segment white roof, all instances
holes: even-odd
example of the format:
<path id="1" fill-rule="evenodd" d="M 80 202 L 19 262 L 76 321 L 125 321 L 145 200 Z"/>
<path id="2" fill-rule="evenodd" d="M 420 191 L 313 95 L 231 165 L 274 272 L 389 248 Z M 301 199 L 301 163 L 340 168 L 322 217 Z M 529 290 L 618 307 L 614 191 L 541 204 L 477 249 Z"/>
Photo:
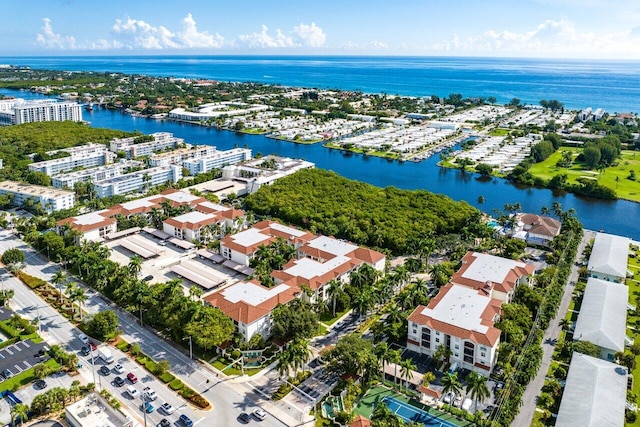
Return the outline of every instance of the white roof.
<path id="1" fill-rule="evenodd" d="M 215 218 L 215 215 L 204 213 L 197 211 L 193 211 L 178 216 L 173 218 L 174 220 L 184 224 L 185 223 L 192 223 L 194 224 L 211 219 L 211 218 Z"/>
<path id="2" fill-rule="evenodd" d="M 248 247 L 257 244 L 270 238 L 270 236 L 262 233 L 258 230 L 254 228 L 250 228 L 246 230 L 231 236 L 232 239 L 235 243 L 244 247 Z"/>
<path id="3" fill-rule="evenodd" d="M 162 194 L 161 196 L 165 198 L 173 201 L 179 203 L 189 203 L 194 201 L 200 199 L 200 197 L 191 194 L 187 192 L 181 191 L 168 194 Z"/>
<path id="4" fill-rule="evenodd" d="M 306 232 L 278 223 L 273 223 L 269 225 L 270 228 L 281 232 L 289 234 L 291 236 L 300 237 L 307 233 L 304 233 Z"/>
<path id="5" fill-rule="evenodd" d="M 258 306 L 264 302 L 289 289 L 288 285 L 283 284 L 270 288 L 268 288 L 248 282 L 239 282 L 226 288 L 221 292 L 225 299 L 235 304 L 240 301 L 244 301 L 250 305 L 254 306 Z"/>
<path id="6" fill-rule="evenodd" d="M 626 308 L 628 300 L 628 287 L 623 284 L 593 278 L 589 278 L 587 284 L 573 337 L 575 340 L 588 341 L 602 348 L 618 351 L 624 351 L 626 331 Z"/>
<path id="7" fill-rule="evenodd" d="M 326 236 L 320 236 L 307 243 L 310 247 L 330 253 L 334 255 L 339 256 L 345 255 L 352 252 L 359 247 L 350 243 Z"/>
<path id="8" fill-rule="evenodd" d="M 121 206 L 125 209 L 129 210 L 133 210 L 144 207 L 152 207 L 156 205 L 155 203 L 151 202 L 150 202 L 148 198 L 144 198 L 142 199 L 134 200 L 122 203 Z"/>
<path id="9" fill-rule="evenodd" d="M 294 265 L 284 271 L 291 275 L 308 279 L 323 275 L 335 269 L 341 265 L 352 260 L 345 256 L 337 256 L 323 263 L 307 258 L 298 259 L 294 261 Z"/>
<path id="10" fill-rule="evenodd" d="M 515 268 L 520 267 L 524 268 L 525 264 L 521 262 L 508 259 L 487 254 L 479 253 L 474 253 L 475 258 L 474 262 L 470 265 L 462 275 L 463 278 L 483 282 L 503 283 L 510 271 Z"/>
<path id="11" fill-rule="evenodd" d="M 421 314 L 457 327 L 482 333 L 487 333 L 488 327 L 481 324 L 482 320 L 481 318 L 482 314 L 490 303 L 492 299 L 488 296 L 480 295 L 477 290 L 469 287 L 453 284 L 445 295 L 434 308 L 424 308 Z"/>
<path id="12" fill-rule="evenodd" d="M 625 410 L 627 383 L 627 368 L 618 365 L 607 361 L 595 358 L 579 353 L 574 353 L 571 362 L 561 403 L 555 425 L 557 427 L 571 427 L 575 426 L 588 427 L 623 427 L 625 419 Z"/>
<path id="13" fill-rule="evenodd" d="M 589 261 L 588 266 L 588 271 L 603 273 L 611 276 L 626 277 L 628 251 L 630 239 L 625 237 L 601 233 L 597 233 Z"/>
<path id="14" fill-rule="evenodd" d="M 103 210 L 94 212 L 78 216 L 73 219 L 73 224 L 78 225 L 90 225 L 97 224 L 103 222 L 106 218 L 102 215 L 108 210 Z"/>
<path id="15" fill-rule="evenodd" d="M 232 209 L 230 207 L 215 203 L 209 201 L 205 201 L 205 202 L 198 203 L 198 206 L 201 206 L 218 211 L 227 211 Z"/>

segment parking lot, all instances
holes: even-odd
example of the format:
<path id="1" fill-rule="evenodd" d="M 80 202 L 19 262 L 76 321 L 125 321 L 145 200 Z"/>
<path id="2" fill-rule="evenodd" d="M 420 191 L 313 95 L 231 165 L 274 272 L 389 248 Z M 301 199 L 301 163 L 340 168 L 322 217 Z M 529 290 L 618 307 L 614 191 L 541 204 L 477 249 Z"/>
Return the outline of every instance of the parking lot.
<path id="1" fill-rule="evenodd" d="M 49 358 L 42 349 L 46 347 L 46 343 L 35 343 L 29 339 L 24 341 L 19 341 L 11 345 L 0 350 L 0 373 L 4 377 L 4 373 L 8 370 L 9 376 L 13 376 L 32 367 L 37 364 L 45 361 Z"/>

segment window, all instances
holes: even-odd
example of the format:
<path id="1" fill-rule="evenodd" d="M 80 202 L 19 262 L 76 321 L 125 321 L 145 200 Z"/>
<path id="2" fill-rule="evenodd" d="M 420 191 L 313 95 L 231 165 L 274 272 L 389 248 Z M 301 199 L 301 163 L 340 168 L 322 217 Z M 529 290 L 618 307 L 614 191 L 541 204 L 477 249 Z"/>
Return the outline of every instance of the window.
<path id="1" fill-rule="evenodd" d="M 438 338 L 436 338 L 435 341 L 436 343 L 440 343 L 440 339 Z"/>
<path id="2" fill-rule="evenodd" d="M 459 349 L 459 345 L 457 343 L 455 346 L 456 351 L 457 350 Z"/>
<path id="3" fill-rule="evenodd" d="M 423 328 L 422 331 L 421 347 L 427 348 L 431 348 L 431 330 L 427 328 Z"/>
<path id="4" fill-rule="evenodd" d="M 480 355 L 483 359 L 484 358 L 486 357 L 486 353 L 481 351 Z"/>
<path id="5" fill-rule="evenodd" d="M 412 329 L 412 334 L 415 335 L 417 334 L 417 329 L 415 328 Z"/>

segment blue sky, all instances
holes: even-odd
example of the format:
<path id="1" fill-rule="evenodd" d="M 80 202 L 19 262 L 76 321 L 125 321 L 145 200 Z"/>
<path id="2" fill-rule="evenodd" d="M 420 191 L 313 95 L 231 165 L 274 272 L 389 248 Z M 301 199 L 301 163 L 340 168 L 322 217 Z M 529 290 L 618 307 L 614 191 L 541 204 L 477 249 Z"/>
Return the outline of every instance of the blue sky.
<path id="1" fill-rule="evenodd" d="M 320 1 L 290 0 L 177 1 L 119 0 L 98 1 L 70 0 L 2 0 L 3 21 L 0 30 L 0 55 L 77 55 L 250 54 L 487 56 L 610 59 L 640 59 L 640 0 L 418 0 L 392 1 L 384 0 Z"/>

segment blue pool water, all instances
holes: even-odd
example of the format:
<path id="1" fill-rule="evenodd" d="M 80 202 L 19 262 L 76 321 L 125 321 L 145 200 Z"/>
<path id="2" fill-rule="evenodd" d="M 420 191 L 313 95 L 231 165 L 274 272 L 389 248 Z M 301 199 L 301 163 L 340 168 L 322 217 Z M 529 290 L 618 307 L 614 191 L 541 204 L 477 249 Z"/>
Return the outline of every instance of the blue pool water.
<path id="1" fill-rule="evenodd" d="M 406 422 L 418 422 L 428 427 L 457 427 L 456 425 L 441 419 L 424 411 L 393 398 L 387 396 L 383 400 L 387 407 Z"/>

